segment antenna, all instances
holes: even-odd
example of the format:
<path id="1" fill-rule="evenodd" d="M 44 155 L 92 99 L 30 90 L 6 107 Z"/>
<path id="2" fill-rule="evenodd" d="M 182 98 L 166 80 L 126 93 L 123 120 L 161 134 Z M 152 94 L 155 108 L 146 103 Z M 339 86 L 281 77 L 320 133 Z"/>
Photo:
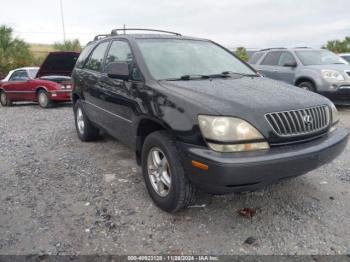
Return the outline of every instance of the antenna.
<path id="1" fill-rule="evenodd" d="M 60 0 L 60 5 L 61 15 L 62 25 L 63 31 L 63 35 L 64 43 L 66 42 L 66 38 L 65 25 L 64 20 L 63 5 L 62 0 Z"/>

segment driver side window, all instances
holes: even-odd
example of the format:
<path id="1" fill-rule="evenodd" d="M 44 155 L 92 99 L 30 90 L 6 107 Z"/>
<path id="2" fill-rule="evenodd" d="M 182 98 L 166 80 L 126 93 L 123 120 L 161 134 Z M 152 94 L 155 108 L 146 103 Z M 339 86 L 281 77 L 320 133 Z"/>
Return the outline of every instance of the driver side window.
<path id="1" fill-rule="evenodd" d="M 288 52 L 282 52 L 281 56 L 280 57 L 278 62 L 278 66 L 283 66 L 287 63 L 291 64 L 296 63 L 296 61 L 292 54 Z"/>
<path id="2" fill-rule="evenodd" d="M 140 81 L 141 79 L 139 72 L 136 66 L 135 65 L 132 52 L 128 43 L 124 41 L 113 41 L 108 52 L 106 59 L 106 67 L 109 63 L 116 62 L 127 62 L 129 66 L 130 75 L 130 79 L 136 81 Z"/>

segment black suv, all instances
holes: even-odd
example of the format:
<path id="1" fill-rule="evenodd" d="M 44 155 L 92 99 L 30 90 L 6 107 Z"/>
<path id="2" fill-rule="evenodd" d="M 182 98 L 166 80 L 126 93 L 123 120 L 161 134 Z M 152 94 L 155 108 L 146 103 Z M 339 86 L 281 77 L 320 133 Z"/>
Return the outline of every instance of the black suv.
<path id="1" fill-rule="evenodd" d="M 85 48 L 78 60 L 72 76 L 74 89 L 72 94 L 77 134 L 82 141 L 89 141 L 97 138 L 100 128 L 135 150 L 137 162 L 141 164 L 146 186 L 153 201 L 163 210 L 173 212 L 189 205 L 194 197 L 196 187 L 214 194 L 221 194 L 238 191 L 250 191 L 285 178 L 304 174 L 332 160 L 343 151 L 348 139 L 348 132 L 344 129 L 335 127 L 338 121 L 337 110 L 329 100 L 317 94 L 302 90 L 296 87 L 262 77 L 250 66 L 237 58 L 228 50 L 209 40 L 187 37 L 174 33 L 156 30 L 157 34 L 128 34 L 122 30 L 116 29 L 109 35 L 99 36 Z"/>

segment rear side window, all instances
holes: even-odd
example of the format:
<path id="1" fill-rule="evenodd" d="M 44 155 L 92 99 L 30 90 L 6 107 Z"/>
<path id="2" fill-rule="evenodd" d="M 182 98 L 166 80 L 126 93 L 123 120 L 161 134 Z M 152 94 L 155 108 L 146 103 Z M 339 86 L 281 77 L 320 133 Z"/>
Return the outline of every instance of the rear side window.
<path id="1" fill-rule="evenodd" d="M 265 53 L 261 52 L 257 52 L 255 53 L 254 53 L 249 61 L 250 64 L 256 64 L 260 59 L 263 55 Z"/>
<path id="2" fill-rule="evenodd" d="M 76 67 L 79 68 L 83 68 L 84 65 L 87 58 L 95 45 L 91 44 L 89 45 L 87 45 L 81 53 L 76 63 Z"/>
<path id="3" fill-rule="evenodd" d="M 96 47 L 90 56 L 84 67 L 84 68 L 100 72 L 102 69 L 103 61 L 106 50 L 109 44 L 109 42 L 103 42 Z"/>
<path id="4" fill-rule="evenodd" d="M 278 65 L 279 60 L 282 53 L 281 51 L 272 51 L 274 52 L 269 52 L 265 57 L 261 64 L 262 65 Z"/>

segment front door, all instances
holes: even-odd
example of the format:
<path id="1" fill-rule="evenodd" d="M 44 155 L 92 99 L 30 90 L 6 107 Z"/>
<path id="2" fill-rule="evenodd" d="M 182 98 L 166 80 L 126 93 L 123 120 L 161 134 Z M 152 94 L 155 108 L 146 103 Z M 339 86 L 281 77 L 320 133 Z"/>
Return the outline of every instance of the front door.
<path id="1" fill-rule="evenodd" d="M 31 90 L 29 82 L 30 82 L 30 78 L 26 70 L 16 70 L 11 76 L 9 80 L 9 81 L 4 84 L 4 89 L 6 90 L 8 97 L 11 101 L 26 101 L 31 100 L 30 98 L 33 94 L 31 93 L 36 92 Z"/>
<path id="2" fill-rule="evenodd" d="M 138 90 L 143 84 L 139 76 L 137 68 L 134 62 L 132 51 L 127 41 L 122 40 L 114 40 L 111 44 L 106 56 L 104 70 L 100 77 L 98 85 L 101 100 L 100 104 L 105 114 L 106 119 L 108 119 L 108 131 L 116 137 L 125 143 L 131 145 L 135 135 L 131 132 L 134 115 L 137 113 L 138 107 L 137 99 L 138 95 Z M 114 62 L 128 62 L 130 74 L 129 80 L 125 81 L 120 79 L 115 79 L 108 77 L 106 70 L 108 64 Z"/>

